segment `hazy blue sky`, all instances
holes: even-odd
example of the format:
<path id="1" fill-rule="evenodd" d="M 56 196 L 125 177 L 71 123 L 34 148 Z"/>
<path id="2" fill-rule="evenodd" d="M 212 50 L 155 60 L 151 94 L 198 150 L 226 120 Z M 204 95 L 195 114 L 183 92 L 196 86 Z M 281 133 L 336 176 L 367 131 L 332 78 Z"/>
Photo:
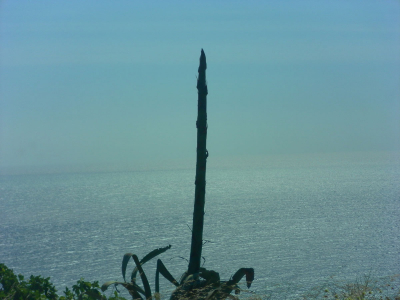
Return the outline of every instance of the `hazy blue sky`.
<path id="1" fill-rule="evenodd" d="M 0 163 L 2 167 L 127 166 L 181 159 L 195 162 L 197 103 L 196 77 L 201 47 L 205 50 L 208 63 L 208 148 L 213 161 L 223 156 L 362 151 L 400 151 L 400 0 L 325 1 L 207 1 L 23 1 L 2 0 L 0 4 L 0 89 Z"/>

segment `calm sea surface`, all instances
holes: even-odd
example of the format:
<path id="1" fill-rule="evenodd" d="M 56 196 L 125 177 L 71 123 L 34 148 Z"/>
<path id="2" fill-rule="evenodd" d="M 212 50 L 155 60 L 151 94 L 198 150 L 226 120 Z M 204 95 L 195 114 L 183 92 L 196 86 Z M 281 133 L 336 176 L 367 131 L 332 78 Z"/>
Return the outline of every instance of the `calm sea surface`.
<path id="1" fill-rule="evenodd" d="M 255 267 L 256 277 L 251 290 L 274 299 L 295 298 L 311 288 L 332 280 L 353 280 L 370 272 L 375 278 L 400 274 L 400 157 L 398 153 L 352 153 L 352 154 L 285 156 L 252 159 L 240 163 L 227 161 L 218 164 L 210 157 L 208 165 L 204 238 L 207 242 L 203 249 L 205 267 L 219 272 L 222 279 L 228 279 L 239 267 Z M 89 281 L 121 280 L 121 261 L 125 253 L 132 252 L 142 257 L 152 250 L 172 244 L 172 248 L 160 256 L 171 273 L 178 279 L 187 266 L 185 258 L 189 258 L 194 192 L 194 169 L 151 171 L 0 176 L 0 262 L 26 276 L 32 274 L 50 277 L 61 295 L 66 286 L 70 287 L 81 277 Z M 153 289 L 156 261 L 147 262 L 145 269 Z M 170 291 L 174 288 L 164 280 L 163 291 Z"/>

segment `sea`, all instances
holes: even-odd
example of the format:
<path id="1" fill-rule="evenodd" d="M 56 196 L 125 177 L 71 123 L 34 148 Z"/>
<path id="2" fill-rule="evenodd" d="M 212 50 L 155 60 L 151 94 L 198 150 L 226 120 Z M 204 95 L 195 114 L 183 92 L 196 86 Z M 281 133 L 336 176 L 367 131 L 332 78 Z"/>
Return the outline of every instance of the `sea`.
<path id="1" fill-rule="evenodd" d="M 383 279 L 398 282 L 400 271 L 400 152 L 352 152 L 338 153 L 263 156 L 240 159 L 234 157 L 221 159 L 208 157 L 203 255 L 202 263 L 205 268 L 217 271 L 222 280 L 227 280 L 241 267 L 255 268 L 255 280 L 249 290 L 242 279 L 243 297 L 258 295 L 264 299 L 303 299 L 310 291 L 326 286 L 359 282 L 366 278 Z M 177 280 L 187 268 L 190 249 L 194 196 L 195 167 L 182 167 L 178 165 L 174 167 L 102 172 L 82 172 L 0 175 L 0 262 L 27 278 L 32 274 L 50 278 L 60 294 L 82 277 L 87 281 L 98 281 L 100 285 L 109 280 L 122 281 L 121 264 L 124 253 L 131 252 L 141 258 L 154 249 L 171 245 L 171 249 L 158 256 Z M 143 265 L 154 292 L 156 258 Z M 166 280 L 161 279 L 161 290 L 165 298 L 175 287 Z M 135 264 L 131 260 L 127 270 L 132 270 Z"/>

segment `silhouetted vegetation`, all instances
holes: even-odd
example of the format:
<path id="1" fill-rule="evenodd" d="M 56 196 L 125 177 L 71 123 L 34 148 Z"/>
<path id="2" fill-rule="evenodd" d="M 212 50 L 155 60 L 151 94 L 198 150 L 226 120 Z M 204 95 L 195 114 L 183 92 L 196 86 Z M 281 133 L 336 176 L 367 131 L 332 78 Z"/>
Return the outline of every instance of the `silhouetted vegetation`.
<path id="1" fill-rule="evenodd" d="M 382 300 L 388 300 L 392 299 L 396 300 L 400 300 L 400 296 L 399 277 L 400 275 L 377 279 L 375 279 L 369 274 L 357 279 L 353 282 L 338 282 L 332 279 L 325 284 L 312 289 L 303 296 L 303 300 L 310 299 L 330 299 L 367 300 L 373 300 L 377 299 Z"/>
<path id="2" fill-rule="evenodd" d="M 56 295 L 57 290 L 51 282 L 49 278 L 31 275 L 28 280 L 25 280 L 23 275 L 15 275 L 13 271 L 3 264 L 0 263 L 0 299 L 9 300 L 81 300 L 85 299 L 90 300 L 128 300 L 120 296 L 115 288 L 108 296 L 102 293 L 97 281 L 91 282 L 84 281 L 82 278 L 70 289 L 66 288 L 62 296 Z M 338 282 L 332 279 L 325 284 L 314 288 L 300 297 L 294 298 L 306 300 L 310 299 L 351 300 L 399 300 L 400 296 L 399 275 L 378 279 L 373 279 L 371 275 L 366 275 L 354 282 Z M 244 298 L 253 300 L 270 299 L 283 299 L 282 295 L 276 294 L 274 295 L 251 295 Z M 194 299 L 189 297 L 188 299 Z"/>
<path id="3" fill-rule="evenodd" d="M 171 295 L 171 300 L 186 299 L 198 299 L 221 300 L 232 296 L 229 294 L 234 290 L 236 294 L 240 293 L 240 289 L 237 284 L 245 275 L 248 289 L 254 279 L 254 268 L 241 268 L 227 281 L 221 281 L 219 273 L 213 270 L 208 270 L 201 267 L 203 239 L 204 213 L 206 180 L 206 165 L 208 154 L 206 147 L 207 133 L 207 98 L 208 90 L 206 80 L 206 71 L 207 65 L 205 53 L 202 48 L 198 72 L 197 88 L 198 90 L 198 117 L 196 122 L 197 132 L 197 151 L 195 189 L 195 195 L 192 232 L 191 250 L 188 270 L 184 272 L 179 281 L 173 277 L 160 259 L 157 260 L 156 278 L 155 287 L 155 298 L 159 300 L 159 276 L 160 274 L 174 285 L 176 289 Z M 103 284 L 102 289 L 104 292 L 110 285 L 123 285 L 128 291 L 133 299 L 150 299 L 152 296 L 150 285 L 148 281 L 147 276 L 142 269 L 142 265 L 151 259 L 171 248 L 171 246 L 166 247 L 153 250 L 140 261 L 134 253 L 128 253 L 124 255 L 122 266 L 122 274 L 125 282 L 110 281 Z M 126 282 L 126 267 L 131 257 L 136 265 L 132 273 L 130 282 Z M 136 275 L 139 272 L 143 287 L 139 286 L 136 281 Z"/>
<path id="4" fill-rule="evenodd" d="M 248 289 L 254 280 L 254 268 L 241 268 L 227 281 L 221 280 L 218 272 L 201 267 L 203 236 L 206 178 L 206 167 L 208 152 L 206 148 L 207 130 L 207 96 L 208 92 L 206 80 L 206 70 L 207 66 L 205 53 L 202 49 L 200 58 L 199 73 L 197 82 L 198 96 L 198 117 L 196 122 L 197 132 L 197 150 L 195 192 L 192 233 L 191 250 L 188 268 L 178 281 L 173 277 L 159 258 L 157 262 L 155 285 L 155 294 L 152 293 L 148 279 L 142 267 L 146 263 L 152 259 L 170 249 L 171 245 L 153 250 L 140 260 L 134 253 L 125 253 L 122 262 L 122 276 L 124 281 L 108 281 L 100 287 L 98 281 L 86 282 L 82 278 L 70 289 L 66 288 L 63 296 L 56 295 L 57 291 L 50 279 L 31 275 L 27 282 L 22 275 L 17 275 L 3 264 L 0 264 L 0 299 L 15 300 L 35 299 L 62 300 L 122 300 L 126 298 L 120 297 L 116 286 L 122 285 L 129 293 L 133 299 L 160 299 L 159 282 L 160 274 L 177 288 L 172 292 L 170 299 L 174 300 L 187 299 L 202 299 L 207 300 L 238 299 L 230 293 L 240 294 L 241 290 L 237 284 L 245 275 Z M 353 300 L 376 299 L 391 299 L 400 300 L 399 290 L 393 298 L 388 298 L 387 293 L 367 276 L 363 280 L 352 284 L 323 286 L 313 289 L 302 297 L 305 299 L 342 299 Z M 128 281 L 126 279 L 127 266 L 132 257 L 135 266 Z M 111 287 L 115 288 L 108 297 L 102 293 Z M 271 298 L 270 296 L 251 296 L 250 299 L 262 299 Z M 142 286 L 137 283 L 137 274 L 141 278 Z"/>
<path id="5" fill-rule="evenodd" d="M 191 250 L 188 271 L 189 275 L 197 274 L 200 268 L 203 239 L 204 212 L 205 200 L 206 176 L 206 165 L 208 154 L 206 147 L 207 131 L 207 98 L 208 90 L 206 82 L 206 70 L 207 66 L 205 52 L 201 49 L 200 64 L 198 70 L 199 75 L 198 76 L 197 86 L 198 92 L 198 117 L 196 122 L 197 132 L 197 149 L 195 187 L 195 195 L 193 219 L 192 233 Z"/>
<path id="6" fill-rule="evenodd" d="M 44 278 L 40 276 L 31 275 L 28 281 L 25 280 L 23 274 L 15 275 L 13 271 L 3 264 L 0 264 L 0 299 L 9 300 L 80 300 L 84 299 L 91 300 L 127 300 L 124 298 L 119 296 L 116 290 L 111 296 L 107 297 L 101 293 L 99 285 L 97 281 L 91 283 L 85 281 L 81 278 L 71 289 L 66 288 L 62 297 L 56 294 L 57 291 L 54 285 L 50 282 L 50 278 Z"/>

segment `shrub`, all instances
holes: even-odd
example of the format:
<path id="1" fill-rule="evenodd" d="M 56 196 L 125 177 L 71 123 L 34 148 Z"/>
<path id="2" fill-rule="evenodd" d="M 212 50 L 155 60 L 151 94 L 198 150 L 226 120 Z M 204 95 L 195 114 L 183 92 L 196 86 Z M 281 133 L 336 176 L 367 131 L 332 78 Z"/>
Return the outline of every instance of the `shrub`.
<path id="1" fill-rule="evenodd" d="M 82 277 L 76 284 L 72 286 L 72 291 L 67 287 L 64 292 L 64 296 L 58 296 L 56 293 L 57 291 L 54 285 L 50 282 L 50 278 L 44 278 L 40 276 L 30 276 L 29 281 L 25 281 L 23 275 L 15 275 L 12 269 L 10 269 L 5 265 L 0 263 L 0 299 L 9 300 L 108 300 L 126 300 L 125 298 L 119 297 L 116 291 L 108 298 L 100 292 L 100 288 L 97 280 L 91 283 L 85 281 Z"/>
<path id="2" fill-rule="evenodd" d="M 13 271 L 3 264 L 0 264 L 0 282 L 2 286 L 0 290 L 0 299 L 8 299 L 12 300 L 23 299 L 46 299 L 53 300 L 58 299 L 54 285 L 50 282 L 50 278 L 44 278 L 40 276 L 35 276 L 31 275 L 28 282 L 24 280 L 24 276 L 20 275 L 16 276 Z"/>

